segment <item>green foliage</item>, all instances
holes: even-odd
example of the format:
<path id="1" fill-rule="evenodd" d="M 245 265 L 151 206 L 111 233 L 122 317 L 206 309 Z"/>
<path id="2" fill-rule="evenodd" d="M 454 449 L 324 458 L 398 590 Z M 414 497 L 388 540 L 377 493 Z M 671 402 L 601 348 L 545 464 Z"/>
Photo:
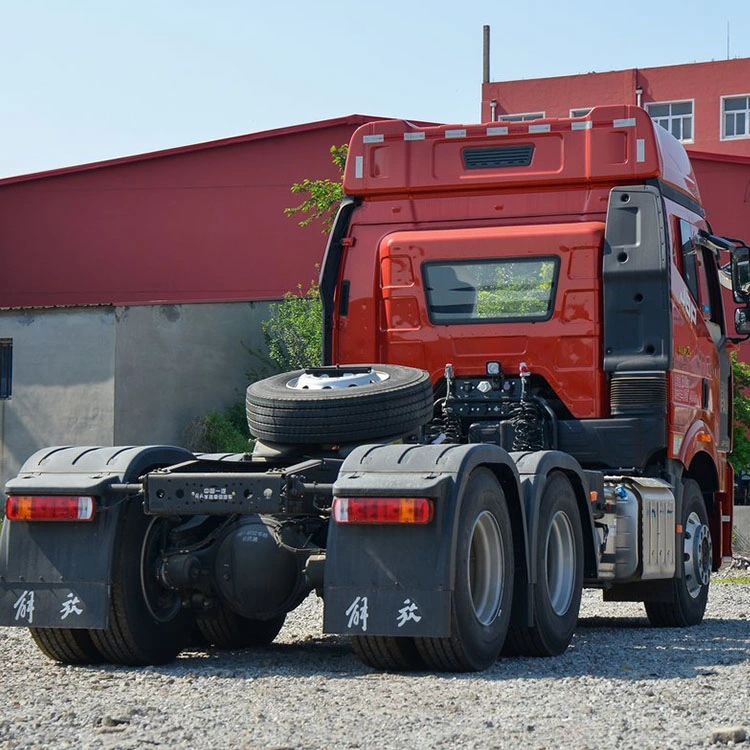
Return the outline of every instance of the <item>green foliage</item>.
<path id="1" fill-rule="evenodd" d="M 341 181 L 321 180 L 313 180 L 306 178 L 300 182 L 293 184 L 290 189 L 294 193 L 308 196 L 298 206 L 283 210 L 287 216 L 304 215 L 302 219 L 298 222 L 301 227 L 307 226 L 316 220 L 320 220 L 322 224 L 322 232 L 326 233 L 330 231 L 336 210 L 343 196 L 343 189 Z M 338 167 L 342 175 L 346 160 L 348 149 L 347 145 L 337 146 L 332 146 L 330 150 L 333 163 Z"/>
<path id="2" fill-rule="evenodd" d="M 717 577 L 712 577 L 711 582 L 721 584 L 731 584 L 750 585 L 750 576 L 736 576 L 734 577 L 727 577 L 723 578 Z"/>
<path id="3" fill-rule="evenodd" d="M 244 401 L 237 401 L 222 411 L 214 410 L 193 422 L 188 429 L 188 447 L 193 451 L 213 453 L 243 453 L 251 450 L 250 437 L 247 425 Z"/>
<path id="4" fill-rule="evenodd" d="M 495 277 L 486 280 L 479 278 L 476 311 L 476 317 L 483 318 L 522 317 L 537 315 L 544 316 L 548 309 L 554 273 L 554 264 L 551 260 L 538 262 L 504 262 L 498 266 L 494 264 L 485 264 L 476 268 L 480 277 L 491 273 Z"/>
<path id="5" fill-rule="evenodd" d="M 732 352 L 733 377 L 734 381 L 733 390 L 734 423 L 733 428 L 733 448 L 729 458 L 736 472 L 746 471 L 750 469 L 750 437 L 747 436 L 750 429 L 750 398 L 745 394 L 750 386 L 750 366 L 737 360 L 736 352 Z"/>
<path id="6" fill-rule="evenodd" d="M 322 303 L 318 287 L 315 282 L 311 282 L 309 289 L 303 293 L 301 285 L 297 294 L 287 293 L 282 301 L 271 306 L 271 317 L 262 323 L 264 336 L 272 359 L 278 370 L 282 372 L 321 365 L 322 359 Z"/>

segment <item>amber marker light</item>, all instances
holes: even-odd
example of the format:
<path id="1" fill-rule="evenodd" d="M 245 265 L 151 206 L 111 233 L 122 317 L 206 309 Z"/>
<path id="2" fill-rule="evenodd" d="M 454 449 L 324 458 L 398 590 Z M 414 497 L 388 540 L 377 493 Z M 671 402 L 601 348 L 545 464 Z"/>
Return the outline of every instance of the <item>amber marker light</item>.
<path id="1" fill-rule="evenodd" d="M 7 518 L 11 520 L 40 521 L 89 521 L 94 518 L 95 510 L 94 498 L 89 496 L 8 496 L 5 505 L 5 513 Z"/>
<path id="2" fill-rule="evenodd" d="M 433 502 L 430 498 L 418 497 L 369 497 L 365 498 L 335 497 L 333 504 L 333 517 L 336 522 L 342 524 L 427 524 L 432 521 L 434 514 L 434 507 Z"/>

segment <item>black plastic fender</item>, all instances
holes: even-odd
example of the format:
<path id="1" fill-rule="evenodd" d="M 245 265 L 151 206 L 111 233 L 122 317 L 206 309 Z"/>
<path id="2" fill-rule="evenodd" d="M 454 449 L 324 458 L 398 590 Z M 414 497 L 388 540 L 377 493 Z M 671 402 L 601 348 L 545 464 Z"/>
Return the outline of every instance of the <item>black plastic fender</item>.
<path id="1" fill-rule="evenodd" d="M 537 526 L 542 495 L 550 472 L 561 471 L 570 480 L 577 499 L 584 540 L 584 578 L 596 578 L 598 573 L 598 556 L 596 552 L 599 542 L 589 501 L 589 490 L 598 489 L 593 480 L 594 476 L 602 477 L 598 472 L 585 472 L 574 457 L 561 451 L 537 451 L 533 452 L 515 452 L 510 454 L 517 467 L 521 483 L 523 503 L 528 527 L 527 542 L 529 560 L 534 560 L 539 553 L 537 546 Z M 534 620 L 533 599 L 530 594 L 530 588 L 536 585 L 536 565 L 527 565 L 527 585 L 516 585 L 514 601 L 514 614 L 523 617 L 522 624 L 532 625 Z"/>
<path id="2" fill-rule="evenodd" d="M 72 447 L 62 446 L 39 450 L 25 462 L 17 477 L 7 482 L 5 490 L 8 495 L 91 495 L 97 498 L 96 514 L 91 522 L 48 522 L 4 521 L 0 535 L 0 625 L 72 628 L 105 628 L 107 623 L 113 552 L 117 543 L 118 524 L 125 502 L 137 502 L 133 497 L 113 492 L 108 488 L 113 484 L 135 483 L 145 473 L 159 466 L 171 465 L 192 459 L 194 455 L 185 449 L 169 446 L 114 447 Z"/>
<path id="3" fill-rule="evenodd" d="M 505 450 L 489 443 L 463 445 L 369 445 L 357 447 L 345 460 L 334 485 L 334 497 L 431 497 L 435 504 L 435 516 L 431 523 L 423 525 L 369 525 L 330 523 L 324 575 L 324 632 L 331 633 L 403 636 L 446 637 L 450 635 L 450 616 L 455 574 L 455 553 L 458 531 L 457 525 L 465 484 L 472 470 L 479 466 L 487 466 L 495 472 L 504 489 L 511 513 L 518 521 L 519 528 L 525 530 L 524 509 L 520 500 L 520 482 L 514 462 Z"/>

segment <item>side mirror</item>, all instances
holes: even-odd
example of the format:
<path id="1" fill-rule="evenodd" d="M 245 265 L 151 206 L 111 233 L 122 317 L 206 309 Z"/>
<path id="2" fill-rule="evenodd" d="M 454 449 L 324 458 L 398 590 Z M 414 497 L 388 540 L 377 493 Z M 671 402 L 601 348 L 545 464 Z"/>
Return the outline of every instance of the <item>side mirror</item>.
<path id="1" fill-rule="evenodd" d="M 735 330 L 738 335 L 745 336 L 750 335 L 750 308 L 739 308 L 735 310 Z"/>
<path id="2" fill-rule="evenodd" d="M 734 301 L 740 303 L 744 303 L 750 306 L 750 249 L 746 246 L 738 246 L 732 251 L 731 260 L 732 282 Z"/>

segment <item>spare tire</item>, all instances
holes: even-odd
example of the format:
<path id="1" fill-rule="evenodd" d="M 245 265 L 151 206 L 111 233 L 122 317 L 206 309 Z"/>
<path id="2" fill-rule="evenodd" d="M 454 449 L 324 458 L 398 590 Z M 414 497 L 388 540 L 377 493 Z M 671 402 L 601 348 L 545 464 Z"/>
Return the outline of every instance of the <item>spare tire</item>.
<path id="1" fill-rule="evenodd" d="M 328 445 L 357 442 L 412 433 L 431 420 L 433 409 L 433 392 L 429 374 L 422 370 L 405 366 L 379 364 L 314 368 L 275 375 L 250 385 L 247 390 L 246 407 L 248 423 L 251 434 L 264 441 L 283 444 Z"/>

